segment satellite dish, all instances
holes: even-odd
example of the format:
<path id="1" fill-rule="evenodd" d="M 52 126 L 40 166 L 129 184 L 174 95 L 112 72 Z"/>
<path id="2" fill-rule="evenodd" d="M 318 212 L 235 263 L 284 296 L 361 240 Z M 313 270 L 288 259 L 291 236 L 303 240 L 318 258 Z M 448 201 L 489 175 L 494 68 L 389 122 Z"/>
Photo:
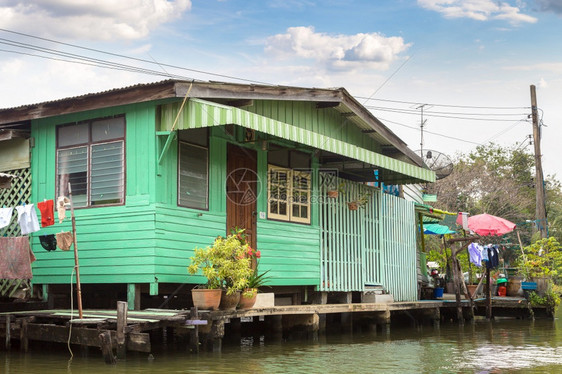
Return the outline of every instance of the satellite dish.
<path id="1" fill-rule="evenodd" d="M 453 163 L 451 159 L 446 155 L 440 152 L 433 150 L 425 150 L 422 158 L 425 164 L 428 168 L 436 173 L 436 179 L 439 180 L 444 178 L 448 176 L 452 173 L 453 169 Z M 419 154 L 420 150 L 414 152 Z"/>

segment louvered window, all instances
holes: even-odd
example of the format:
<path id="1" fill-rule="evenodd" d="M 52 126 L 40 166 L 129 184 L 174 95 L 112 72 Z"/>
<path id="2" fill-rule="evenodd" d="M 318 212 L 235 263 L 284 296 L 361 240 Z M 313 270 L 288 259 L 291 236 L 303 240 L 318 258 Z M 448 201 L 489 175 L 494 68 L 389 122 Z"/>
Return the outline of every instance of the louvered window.
<path id="1" fill-rule="evenodd" d="M 105 119 L 101 119 L 70 125 L 61 126 L 57 128 L 57 196 L 68 196 L 68 182 L 72 189 L 74 207 L 84 207 L 106 205 L 116 205 L 124 203 L 124 180 L 125 170 L 124 154 L 125 118 L 122 116 Z"/>
<path id="2" fill-rule="evenodd" d="M 208 209 L 209 183 L 208 168 L 208 134 L 206 129 L 192 129 L 179 132 L 178 177 L 178 205 L 185 207 L 206 210 Z"/>

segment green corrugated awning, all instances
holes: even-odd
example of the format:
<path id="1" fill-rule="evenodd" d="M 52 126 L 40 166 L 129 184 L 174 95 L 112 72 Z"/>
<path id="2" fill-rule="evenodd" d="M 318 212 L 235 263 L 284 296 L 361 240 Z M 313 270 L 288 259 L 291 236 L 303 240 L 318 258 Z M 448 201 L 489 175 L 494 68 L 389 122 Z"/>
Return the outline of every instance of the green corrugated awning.
<path id="1" fill-rule="evenodd" d="M 342 141 L 264 116 L 246 111 L 242 109 L 219 104 L 198 99 L 190 98 L 178 120 L 176 128 L 178 130 L 234 124 L 315 148 L 343 156 L 410 177 L 414 180 L 426 182 L 435 182 L 435 176 L 434 172 Z M 170 130 L 177 112 L 172 105 L 163 105 L 162 116 L 163 130 Z"/>

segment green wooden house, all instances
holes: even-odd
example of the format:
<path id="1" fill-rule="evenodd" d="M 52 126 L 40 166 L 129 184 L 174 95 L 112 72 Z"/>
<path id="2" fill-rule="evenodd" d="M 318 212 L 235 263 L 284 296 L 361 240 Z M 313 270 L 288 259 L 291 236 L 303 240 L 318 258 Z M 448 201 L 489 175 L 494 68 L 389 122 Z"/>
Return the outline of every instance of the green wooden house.
<path id="1" fill-rule="evenodd" d="M 186 269 L 194 248 L 207 246 L 234 227 L 244 228 L 254 246 L 261 251 L 260 270 L 270 270 L 270 282 L 277 296 L 292 295 L 294 302 L 307 301 L 312 292 L 361 292 L 372 285 L 380 285 L 400 301 L 417 299 L 416 262 L 416 229 L 414 203 L 369 186 L 365 182 L 400 185 L 433 182 L 436 177 L 403 142 L 344 89 L 324 89 L 168 80 L 49 102 L 0 110 L 1 129 L 30 130 L 31 174 L 31 203 L 67 195 L 70 182 L 75 209 L 80 271 L 85 306 L 102 306 L 103 301 L 126 297 L 132 307 L 156 306 L 166 297 L 183 298 L 193 285 L 204 282 L 201 276 L 188 276 Z M 70 230 L 69 219 L 32 234 L 32 248 L 38 260 L 33 264 L 33 286 L 43 292 L 43 297 L 68 294 L 74 263 L 72 251 L 47 252 L 41 247 L 37 236 Z M 347 203 L 359 201 L 360 208 L 352 211 Z M 337 198 L 327 196 L 330 191 L 340 189 Z"/>

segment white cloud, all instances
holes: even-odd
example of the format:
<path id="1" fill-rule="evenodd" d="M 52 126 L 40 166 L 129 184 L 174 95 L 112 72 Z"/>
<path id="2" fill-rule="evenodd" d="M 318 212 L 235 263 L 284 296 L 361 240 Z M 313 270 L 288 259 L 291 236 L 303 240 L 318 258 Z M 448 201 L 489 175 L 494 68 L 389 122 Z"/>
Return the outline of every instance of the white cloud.
<path id="1" fill-rule="evenodd" d="M 180 17 L 182 13 L 191 8 L 191 0 L 122 0 L 118 1 L 110 0 L 43 0 L 39 2 L 30 2 L 23 0 L 5 0 L 0 2 L 0 27 L 20 31 L 29 31 L 32 25 L 33 34 L 55 37 L 65 37 L 70 36 L 74 39 L 109 40 L 132 40 L 144 37 L 153 29 L 162 24 Z"/>
<path id="2" fill-rule="evenodd" d="M 421 7 L 441 13 L 445 18 L 469 18 L 480 21 L 497 20 L 506 20 L 512 24 L 529 23 L 534 23 L 538 20 L 534 17 L 521 13 L 521 6 L 513 6 L 506 2 L 499 2 L 491 0 L 418 0 L 418 3 Z"/>
<path id="3" fill-rule="evenodd" d="M 538 84 L 538 87 L 541 88 L 547 88 L 548 86 L 548 84 L 544 78 L 541 78 Z"/>
<path id="4" fill-rule="evenodd" d="M 392 62 L 397 59 L 399 54 L 407 50 L 411 44 L 406 44 L 402 37 L 386 37 L 378 33 L 361 33 L 353 35 L 332 35 L 315 32 L 314 27 L 290 27 L 285 34 L 278 34 L 267 38 L 265 51 L 271 55 L 282 58 L 295 58 L 312 59 L 330 69 L 341 70 L 346 70 L 358 68 L 371 68 L 383 70 L 387 69 Z"/>

